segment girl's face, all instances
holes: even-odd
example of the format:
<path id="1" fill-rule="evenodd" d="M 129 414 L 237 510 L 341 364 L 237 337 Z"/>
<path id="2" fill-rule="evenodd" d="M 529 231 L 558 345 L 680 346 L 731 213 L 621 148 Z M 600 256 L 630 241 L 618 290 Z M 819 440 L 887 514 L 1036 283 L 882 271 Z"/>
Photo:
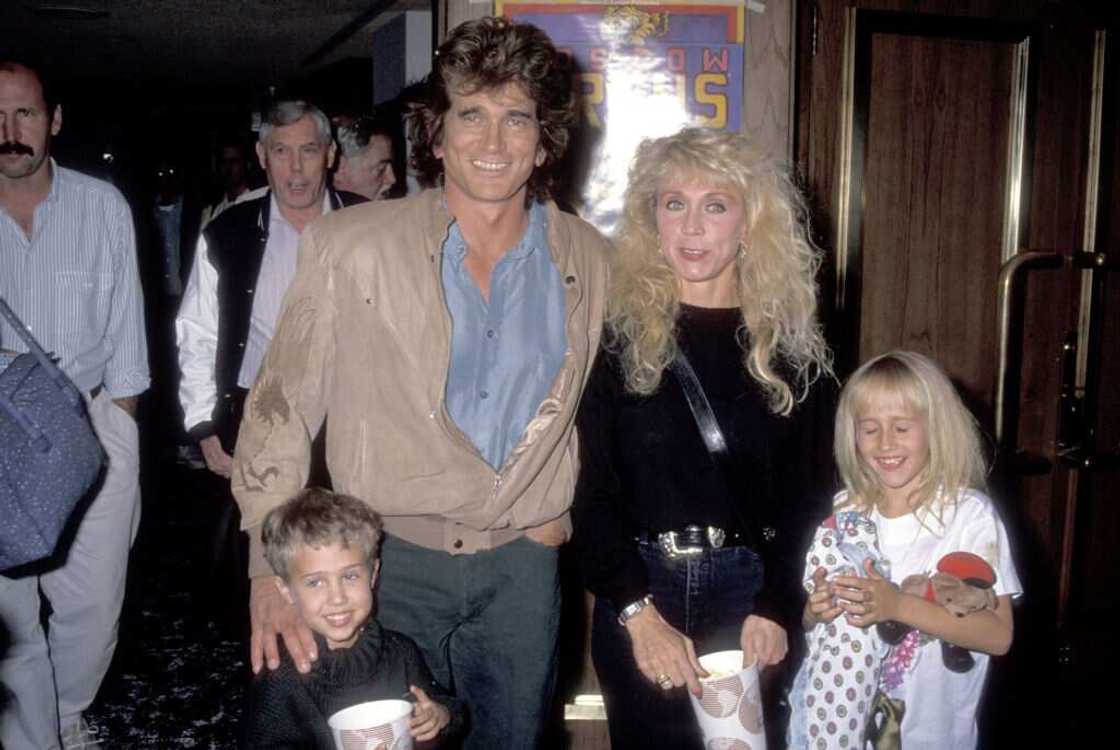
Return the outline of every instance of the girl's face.
<path id="1" fill-rule="evenodd" d="M 929 461 L 928 427 L 926 416 L 895 395 L 877 394 L 868 400 L 865 407 L 856 416 L 856 446 L 860 457 L 877 475 L 886 505 L 879 510 L 891 518 L 912 511 L 908 499 L 921 482 L 921 475 Z"/>
<path id="2" fill-rule="evenodd" d="M 658 185 L 656 216 L 661 252 L 679 282 L 682 302 L 702 307 L 732 307 L 738 304 L 735 260 L 746 232 L 746 217 L 741 198 L 734 189 L 714 185 L 702 180 L 673 178 Z"/>

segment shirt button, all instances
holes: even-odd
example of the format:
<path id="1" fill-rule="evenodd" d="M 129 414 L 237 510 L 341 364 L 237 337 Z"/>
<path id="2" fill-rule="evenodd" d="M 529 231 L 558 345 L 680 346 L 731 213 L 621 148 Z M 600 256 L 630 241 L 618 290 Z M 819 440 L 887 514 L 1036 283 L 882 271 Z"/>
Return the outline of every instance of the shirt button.
<path id="1" fill-rule="evenodd" d="M 242 342 L 238 344 L 239 348 L 243 348 L 242 349 L 245 347 L 245 343 L 243 342 Z"/>
<path id="2" fill-rule="evenodd" d="M 488 391 L 484 390 L 480 391 L 480 396 L 483 400 L 484 399 L 488 398 Z"/>
<path id="3" fill-rule="evenodd" d="M 570 285 L 574 284 L 576 280 L 574 276 L 572 275 L 568 275 L 565 279 L 565 284 Z"/>
<path id="4" fill-rule="evenodd" d="M 461 549 L 463 545 L 463 541 L 460 539 L 456 539 L 453 543 L 453 547 L 456 549 Z"/>
<path id="5" fill-rule="evenodd" d="M 254 293 L 254 289 L 253 288 L 249 288 L 246 290 L 248 294 L 252 294 Z"/>
<path id="6" fill-rule="evenodd" d="M 486 333 L 487 338 L 494 338 L 496 332 L 492 329 L 488 329 Z"/>

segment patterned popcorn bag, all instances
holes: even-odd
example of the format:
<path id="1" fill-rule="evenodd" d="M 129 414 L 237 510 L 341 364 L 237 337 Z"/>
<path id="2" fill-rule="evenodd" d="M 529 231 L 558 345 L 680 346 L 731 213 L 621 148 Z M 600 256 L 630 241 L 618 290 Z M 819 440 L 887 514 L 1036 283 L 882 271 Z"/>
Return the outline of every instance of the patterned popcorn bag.
<path id="1" fill-rule="evenodd" d="M 689 693 L 690 699 L 702 733 L 704 750 L 766 750 L 766 743 L 757 664 L 742 668 L 743 652 L 738 650 L 711 653 L 699 657 L 700 663 L 712 676 L 701 680 L 703 691 L 700 699 Z"/>
<path id="2" fill-rule="evenodd" d="M 789 750 L 855 750 L 859 749 L 878 684 L 881 666 L 889 646 L 881 641 L 875 628 L 862 629 L 851 625 L 841 616 L 830 623 L 817 625 L 806 634 L 807 654 L 799 669 L 790 692 L 791 717 L 788 735 Z M 824 567 L 830 582 L 838 575 L 866 576 L 865 563 L 870 558 L 883 577 L 888 577 L 888 563 L 879 551 L 875 525 L 860 512 L 844 511 L 827 518 L 817 530 L 807 555 L 803 584 L 810 593 L 813 589 L 812 575 L 817 568 Z"/>

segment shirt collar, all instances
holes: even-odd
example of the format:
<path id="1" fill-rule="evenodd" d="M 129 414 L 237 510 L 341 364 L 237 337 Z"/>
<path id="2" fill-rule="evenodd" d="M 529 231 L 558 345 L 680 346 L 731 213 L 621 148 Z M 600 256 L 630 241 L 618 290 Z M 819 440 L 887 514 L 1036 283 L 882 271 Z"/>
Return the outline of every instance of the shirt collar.
<path id="1" fill-rule="evenodd" d="M 271 226 L 278 224 L 290 228 L 294 233 L 296 229 L 281 211 L 274 191 L 269 190 L 270 202 L 269 222 Z M 332 211 L 329 189 L 324 189 L 321 215 L 328 213 Z"/>
<path id="2" fill-rule="evenodd" d="M 49 161 L 51 177 L 51 186 L 47 196 L 43 203 L 46 204 L 53 204 L 59 200 L 61 189 L 60 183 L 65 179 L 63 171 L 60 169 L 53 157 L 49 157 Z"/>
<path id="3" fill-rule="evenodd" d="M 529 223 L 521 239 L 515 247 L 508 251 L 504 257 L 513 260 L 520 260 L 528 257 L 538 250 L 547 250 L 547 211 L 542 203 L 535 201 L 529 206 Z M 466 257 L 467 247 L 460 230 L 457 221 L 452 221 L 444 251 L 457 268 Z"/>

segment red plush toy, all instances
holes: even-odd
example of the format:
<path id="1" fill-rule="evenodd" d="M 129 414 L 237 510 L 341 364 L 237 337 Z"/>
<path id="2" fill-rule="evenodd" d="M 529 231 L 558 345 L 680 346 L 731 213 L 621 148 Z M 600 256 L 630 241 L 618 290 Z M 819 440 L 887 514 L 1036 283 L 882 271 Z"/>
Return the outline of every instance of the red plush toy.
<path id="1" fill-rule="evenodd" d="M 953 552 L 942 557 L 937 564 L 937 572 L 931 576 L 923 575 L 912 575 L 903 580 L 900 588 L 905 593 L 919 596 L 943 606 L 958 617 L 984 609 L 995 609 L 996 599 L 993 589 L 997 579 L 995 572 L 983 558 L 969 552 Z M 973 666 L 975 661 L 967 649 L 942 641 L 943 660 L 947 669 L 954 672 L 968 672 Z M 896 621 L 888 621 L 877 625 L 881 639 L 892 645 L 900 643 L 912 628 Z"/>

